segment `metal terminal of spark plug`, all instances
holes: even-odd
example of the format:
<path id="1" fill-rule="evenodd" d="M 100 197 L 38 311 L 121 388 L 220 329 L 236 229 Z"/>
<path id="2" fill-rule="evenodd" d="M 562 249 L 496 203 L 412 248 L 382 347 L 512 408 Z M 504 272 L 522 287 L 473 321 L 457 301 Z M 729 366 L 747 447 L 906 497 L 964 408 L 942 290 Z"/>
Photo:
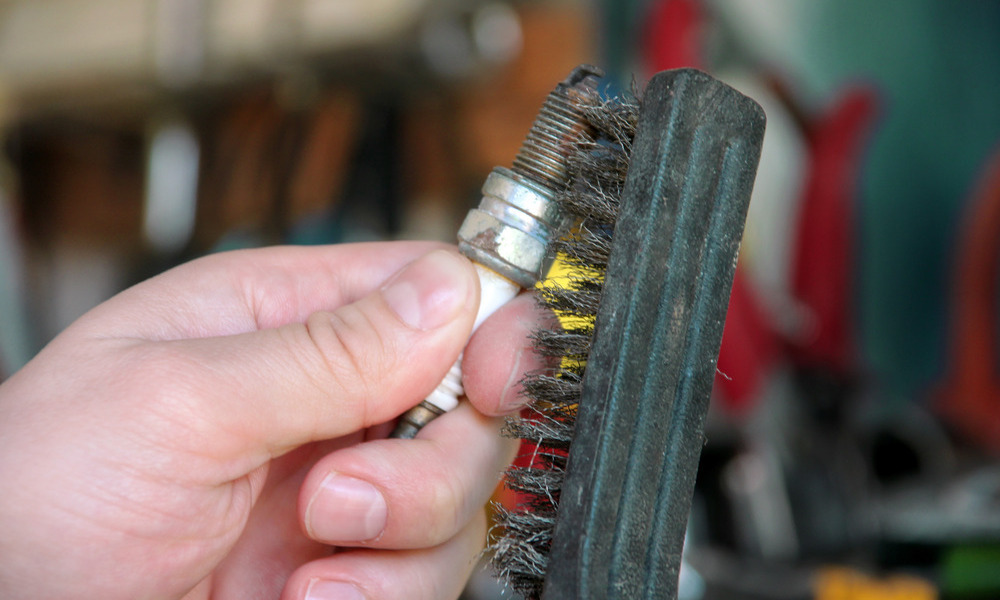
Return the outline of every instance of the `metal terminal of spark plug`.
<path id="1" fill-rule="evenodd" d="M 483 197 L 478 207 L 470 210 L 458 233 L 459 251 L 475 263 L 481 282 L 481 301 L 473 329 L 523 288 L 531 288 L 547 271 L 551 258 L 547 250 L 550 239 L 560 233 L 564 219 L 553 198 L 570 183 L 566 159 L 581 142 L 592 138 L 592 132 L 585 119 L 584 110 L 599 101 L 598 80 L 604 73 L 592 65 L 580 65 L 549 94 L 510 169 L 497 167 L 488 176 L 482 189 Z M 392 434 L 396 438 L 413 438 L 424 425 L 455 406 L 464 391 L 461 381 L 461 356 L 437 389 L 416 407 L 404 414 Z"/>

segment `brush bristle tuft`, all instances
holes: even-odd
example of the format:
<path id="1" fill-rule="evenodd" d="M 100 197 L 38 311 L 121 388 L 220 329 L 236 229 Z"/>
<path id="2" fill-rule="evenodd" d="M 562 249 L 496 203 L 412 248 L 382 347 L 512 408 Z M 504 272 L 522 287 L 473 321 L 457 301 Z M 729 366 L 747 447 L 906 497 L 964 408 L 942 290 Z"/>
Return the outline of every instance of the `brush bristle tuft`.
<path id="1" fill-rule="evenodd" d="M 522 496 L 521 503 L 515 510 L 496 505 L 497 524 L 491 544 L 492 565 L 496 575 L 528 600 L 541 597 L 563 479 L 596 318 L 619 204 L 626 177 L 640 107 L 635 95 L 611 100 L 583 108 L 586 119 L 596 134 L 593 141 L 581 143 L 568 160 L 573 183 L 556 197 L 558 204 L 575 221 L 572 231 L 553 244 L 553 250 L 571 272 L 564 280 L 547 282 L 539 286 L 539 304 L 559 315 L 562 328 L 537 330 L 533 337 L 537 352 L 558 361 L 557 368 L 529 375 L 522 383 L 525 395 L 531 400 L 523 416 L 510 419 L 503 430 L 506 436 L 526 440 L 521 449 L 530 452 L 530 465 L 508 469 L 505 486 Z"/>

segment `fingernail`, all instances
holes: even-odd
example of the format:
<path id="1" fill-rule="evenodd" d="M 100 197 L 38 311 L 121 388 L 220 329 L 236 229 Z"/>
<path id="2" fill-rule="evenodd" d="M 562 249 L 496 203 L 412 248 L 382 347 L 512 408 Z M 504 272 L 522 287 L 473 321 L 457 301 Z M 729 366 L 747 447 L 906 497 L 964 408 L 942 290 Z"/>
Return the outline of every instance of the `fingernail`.
<path id="1" fill-rule="evenodd" d="M 512 413 L 524 407 L 530 399 L 524 395 L 523 380 L 527 375 L 541 372 L 550 371 L 559 365 L 559 359 L 542 355 L 536 351 L 532 340 L 534 333 L 540 329 L 555 330 L 561 328 L 560 322 L 550 310 L 538 308 L 534 297 L 523 295 L 512 302 L 530 303 L 533 312 L 523 320 L 517 322 L 517 331 L 512 333 L 516 340 L 510 342 L 510 346 L 517 348 L 512 368 L 498 400 L 498 410 L 502 413 Z"/>
<path id="2" fill-rule="evenodd" d="M 310 501 L 306 511 L 305 520 L 311 536 L 318 540 L 332 543 L 343 542 L 359 542 L 377 538 L 385 528 L 387 517 L 387 507 L 384 497 L 372 484 L 359 479 L 335 473 L 328 475 Z"/>
<path id="3" fill-rule="evenodd" d="M 467 267 L 462 262 L 462 258 L 452 252 L 437 250 L 426 255 L 407 266 L 389 281 L 382 291 L 385 301 L 404 323 L 418 330 L 430 330 L 441 326 L 452 320 L 466 303 L 469 293 L 470 279 Z"/>
<path id="4" fill-rule="evenodd" d="M 523 348 L 516 353 L 514 364 L 499 398 L 498 407 L 502 413 L 513 412 L 520 409 L 528 402 L 528 398 L 524 396 L 522 381 L 527 374 L 537 372 L 550 366 L 545 358 L 528 348 Z"/>
<path id="5" fill-rule="evenodd" d="M 364 595 L 354 585 L 344 582 L 315 579 L 309 585 L 306 595 L 305 600 L 365 600 Z"/>

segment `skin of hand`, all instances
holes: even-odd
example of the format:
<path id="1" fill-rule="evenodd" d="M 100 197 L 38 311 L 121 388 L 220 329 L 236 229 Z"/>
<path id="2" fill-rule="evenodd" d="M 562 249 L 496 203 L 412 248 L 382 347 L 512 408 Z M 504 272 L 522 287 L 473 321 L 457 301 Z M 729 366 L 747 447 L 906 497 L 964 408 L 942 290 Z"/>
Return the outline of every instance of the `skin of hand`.
<path id="1" fill-rule="evenodd" d="M 185 264 L 121 293 L 80 318 L 0 388 L 0 598 L 197 599 L 433 599 L 458 597 L 485 540 L 485 505 L 516 445 L 497 436 L 501 415 L 519 408 L 518 380 L 524 372 L 542 365 L 527 347 L 526 331 L 541 318 L 527 296 L 519 297 L 483 324 L 463 355 L 468 401 L 426 426 L 414 440 L 386 439 L 392 420 L 430 393 L 466 345 L 478 303 L 478 282 L 471 264 L 448 245 L 397 242 L 305 248 L 271 248 L 213 255 Z"/>

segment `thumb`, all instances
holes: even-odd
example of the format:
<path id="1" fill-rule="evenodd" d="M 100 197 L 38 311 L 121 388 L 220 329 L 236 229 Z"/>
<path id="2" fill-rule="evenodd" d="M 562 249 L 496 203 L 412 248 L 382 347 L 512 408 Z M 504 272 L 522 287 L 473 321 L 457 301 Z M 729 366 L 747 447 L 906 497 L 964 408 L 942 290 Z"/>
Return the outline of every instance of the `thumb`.
<path id="1" fill-rule="evenodd" d="M 316 312 L 303 323 L 233 336 L 182 340 L 165 344 L 182 346 L 180 355 L 191 361 L 196 381 L 186 381 L 186 395 L 194 385 L 195 410 L 204 417 L 198 421 L 207 425 L 217 455 L 262 450 L 274 456 L 307 442 L 341 436 L 394 418 L 430 393 L 455 361 L 469 337 L 479 300 L 479 281 L 470 261 L 452 251 L 436 250 L 407 265 L 378 290 L 357 301 L 328 312 Z"/>

